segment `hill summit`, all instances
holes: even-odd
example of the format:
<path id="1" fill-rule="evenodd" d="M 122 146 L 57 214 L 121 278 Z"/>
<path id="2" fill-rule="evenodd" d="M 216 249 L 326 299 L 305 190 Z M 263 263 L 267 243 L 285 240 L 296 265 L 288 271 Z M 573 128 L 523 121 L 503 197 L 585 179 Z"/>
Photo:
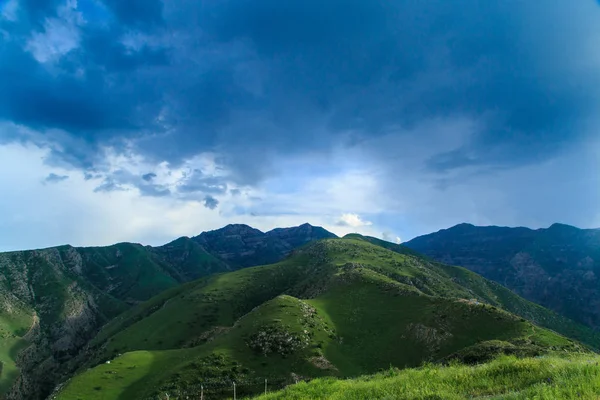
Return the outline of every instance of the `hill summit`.
<path id="1" fill-rule="evenodd" d="M 208 251 L 235 267 L 245 267 L 275 263 L 279 261 L 286 256 L 294 249 L 314 240 L 330 238 L 336 238 L 336 235 L 320 227 L 316 227 L 307 223 L 297 227 L 287 228 L 277 228 L 265 233 L 246 225 L 241 224 L 229 225 L 220 229 L 203 233 L 191 239 L 199 244 Z"/>

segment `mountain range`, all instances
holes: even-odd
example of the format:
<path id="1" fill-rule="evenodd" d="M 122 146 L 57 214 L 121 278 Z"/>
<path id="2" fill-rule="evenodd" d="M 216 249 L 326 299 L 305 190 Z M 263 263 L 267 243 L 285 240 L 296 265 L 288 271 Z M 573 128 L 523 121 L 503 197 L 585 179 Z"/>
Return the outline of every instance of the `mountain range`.
<path id="1" fill-rule="evenodd" d="M 201 386 L 213 384 L 212 395 L 222 396 L 220 382 L 235 380 L 248 382 L 244 390 L 254 394 L 263 378 L 280 387 L 299 379 L 326 376 L 351 377 L 391 366 L 416 366 L 423 362 L 456 359 L 466 362 L 480 362 L 498 354 L 538 355 L 556 351 L 585 352 L 595 349 L 600 341 L 593 319 L 569 311 L 577 276 L 589 272 L 596 274 L 595 232 L 557 225 L 545 230 L 534 231 L 523 228 L 484 228 L 462 225 L 399 245 L 355 234 L 340 238 L 324 229 L 306 224 L 297 227 L 276 229 L 265 233 L 244 225 L 231 225 L 190 238 L 183 237 L 158 248 L 125 242 L 107 247 L 77 248 L 69 246 L 0 254 L 0 391 L 9 399 L 44 399 L 52 392 L 60 399 L 151 398 L 164 391 L 186 395 Z M 543 270 L 564 281 L 565 301 L 545 302 L 524 289 L 536 274 L 514 273 L 513 259 L 525 260 L 524 251 Z M 519 296 L 556 310 L 552 312 Z"/>
<path id="2" fill-rule="evenodd" d="M 9 393 L 8 398 L 44 398 L 73 366 L 68 362 L 74 358 L 103 325 L 127 309 L 168 289 L 210 274 L 232 271 L 244 267 L 278 261 L 287 256 L 292 249 L 309 241 L 336 236 L 323 229 L 305 224 L 298 227 L 274 230 L 264 233 L 244 225 L 229 225 L 216 231 L 205 232 L 193 238 L 183 237 L 163 246 L 153 247 L 130 243 L 120 243 L 112 246 L 81 248 L 62 246 L 39 250 L 0 253 L 0 345 L 0 392 Z"/>
<path id="3" fill-rule="evenodd" d="M 490 226 L 486 227 L 479 227 L 468 224 L 461 224 L 451 228 L 413 239 L 404 244 L 412 249 L 442 263 L 462 266 L 499 283 L 525 298 L 590 327 L 596 330 L 600 329 L 600 229 L 579 229 L 565 224 L 554 224 L 546 229 L 511 228 Z"/>

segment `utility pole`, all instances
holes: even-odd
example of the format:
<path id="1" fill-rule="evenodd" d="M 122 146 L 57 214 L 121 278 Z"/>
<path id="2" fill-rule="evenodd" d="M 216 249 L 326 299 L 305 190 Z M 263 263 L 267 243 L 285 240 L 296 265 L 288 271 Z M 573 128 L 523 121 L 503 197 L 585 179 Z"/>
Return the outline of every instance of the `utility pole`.
<path id="1" fill-rule="evenodd" d="M 236 384 L 237 383 L 233 382 L 233 388 L 234 396 L 234 400 L 236 400 L 237 399 L 236 394 Z"/>
<path id="2" fill-rule="evenodd" d="M 204 400 L 203 393 L 203 385 L 201 385 L 201 395 L 200 400 Z"/>

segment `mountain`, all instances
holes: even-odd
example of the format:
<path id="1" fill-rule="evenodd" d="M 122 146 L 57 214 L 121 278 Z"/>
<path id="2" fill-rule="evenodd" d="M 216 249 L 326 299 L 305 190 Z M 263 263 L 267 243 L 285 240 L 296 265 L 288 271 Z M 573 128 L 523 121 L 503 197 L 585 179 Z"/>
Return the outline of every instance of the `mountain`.
<path id="1" fill-rule="evenodd" d="M 249 227 L 237 226 L 238 234 L 233 234 L 236 228 L 228 227 L 192 238 L 183 237 L 163 246 L 153 247 L 130 243 L 122 243 L 111 246 L 81 248 L 62 246 L 39 250 L 0 253 L 0 380 L 0 395 L 7 392 L 9 398 L 37 399 L 46 397 L 61 377 L 69 373 L 75 364 L 74 358 L 104 324 L 131 307 L 169 289 L 211 274 L 231 271 L 240 268 L 239 264 L 228 263 L 220 249 L 229 249 L 234 261 L 249 255 L 243 266 L 253 265 L 252 257 L 278 261 L 285 257 L 290 251 L 315 237 L 333 235 L 323 229 L 305 224 L 299 227 L 279 229 L 259 236 L 259 240 L 252 242 L 241 231 L 258 232 Z M 253 253 L 247 248 L 248 241 L 256 248 Z M 240 241 L 243 245 L 237 251 L 235 247 Z M 213 255 L 207 248 L 216 249 Z"/>
<path id="2" fill-rule="evenodd" d="M 377 240 L 354 235 L 343 239 L 322 239 L 301 247 L 278 263 L 209 276 L 174 288 L 132 308 L 109 322 L 89 344 L 77 374 L 58 388 L 54 395 L 58 399 L 92 399 L 156 398 L 167 393 L 174 398 L 197 397 L 201 390 L 210 398 L 231 397 L 231 382 L 238 382 L 238 396 L 261 392 L 266 378 L 273 389 L 302 379 L 323 376 L 351 377 L 391 367 L 415 367 L 426 361 L 454 359 L 471 362 L 485 361 L 501 353 L 534 356 L 555 352 L 587 352 L 584 347 L 556 331 L 597 345 L 600 337 L 588 329 L 521 298 L 510 291 L 463 268 L 446 266 L 418 256 L 398 244 L 384 247 L 370 242 Z"/>
<path id="3" fill-rule="evenodd" d="M 454 227 L 413 239 L 404 245 L 442 263 L 462 266 L 483 276 L 499 283 L 527 299 L 595 329 L 600 329 L 600 229 L 580 229 L 562 224 L 555 224 L 546 229 L 531 230 L 526 228 L 488 227 L 479 227 L 468 224 L 461 224 Z"/>
<path id="4" fill-rule="evenodd" d="M 40 250 L 15 252 L 0 254 L 0 292 L 3 297 L 0 329 L 4 330 L 16 340 L 14 347 L 5 347 L 0 355 L 3 368 L 0 374 L 1 389 L 6 392 L 15 380 L 14 391 L 27 398 L 39 398 L 52 389 L 62 371 L 61 367 L 81 349 L 95 334 L 101 326 L 130 307 L 182 282 L 208 273 L 215 269 L 222 271 L 228 269 L 224 263 L 202 250 L 195 242 L 179 242 L 154 249 L 135 244 L 123 243 L 108 247 L 86 248 L 77 248 L 65 246 Z M 18 356 L 22 374 L 16 374 L 15 363 L 18 351 L 21 347 L 26 347 Z M 190 273 L 188 265 L 192 260 L 196 270 Z M 4 366 L 9 366 L 14 372 L 7 375 Z M 13 318 L 21 322 L 14 324 Z"/>
<path id="5" fill-rule="evenodd" d="M 337 236 L 320 227 L 316 227 L 306 224 L 291 228 L 278 228 L 265 233 L 245 225 L 235 224 L 216 230 L 203 233 L 191 239 L 208 251 L 236 268 L 270 264 L 277 262 L 285 257 L 294 249 L 314 240 L 330 238 L 336 238 Z"/>

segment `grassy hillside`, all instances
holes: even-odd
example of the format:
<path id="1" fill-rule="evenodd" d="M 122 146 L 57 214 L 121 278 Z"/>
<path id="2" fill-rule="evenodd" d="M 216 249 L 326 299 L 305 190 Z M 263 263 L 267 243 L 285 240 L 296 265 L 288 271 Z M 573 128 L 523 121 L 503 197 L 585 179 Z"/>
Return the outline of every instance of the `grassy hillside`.
<path id="1" fill-rule="evenodd" d="M 405 246 L 386 242 L 375 238 L 358 235 L 348 235 L 349 238 L 366 241 L 386 248 L 400 254 L 413 256 L 427 265 L 429 269 L 457 284 L 475 298 L 481 299 L 487 303 L 500 307 L 505 310 L 525 318 L 541 326 L 551 329 L 568 337 L 574 338 L 596 349 L 600 349 L 600 334 L 585 326 L 556 313 L 516 295 L 511 291 L 499 284 L 489 280 L 465 268 L 451 266 L 437 262 L 431 259 L 427 259 Z"/>
<path id="2" fill-rule="evenodd" d="M 479 227 L 468 224 L 461 224 L 454 227 L 416 238 L 404 244 L 412 249 L 446 264 L 463 266 L 514 291 L 521 296 L 567 317 L 597 330 L 600 326 L 600 229 L 581 229 L 561 224 L 555 224 L 546 229 L 531 230 L 526 228 L 489 227 Z"/>
<path id="3" fill-rule="evenodd" d="M 120 243 L 112 246 L 79 248 L 64 246 L 40 250 L 0 253 L 0 298 L 5 309 L 18 309 L 22 306 L 29 310 L 27 326 L 31 326 L 31 316 L 34 311 L 39 318 L 39 329 L 33 331 L 28 338 L 29 347 L 20 338 L 17 345 L 10 344 L 8 337 L 2 344 L 7 350 L 0 355 L 4 370 L 0 391 L 0 396 L 11 389 L 14 397 L 33 398 L 45 398 L 59 380 L 70 373 L 88 342 L 93 338 L 101 326 L 132 306 L 142 302 L 180 285 L 212 274 L 230 271 L 239 267 L 224 261 L 221 253 L 211 254 L 206 247 L 232 249 L 231 244 L 240 241 L 245 245 L 249 238 L 219 234 L 223 229 L 208 235 L 201 235 L 205 248 L 196 240 L 183 237 L 163 246 L 153 247 L 129 243 Z M 248 242 L 258 249 L 266 248 L 277 262 L 296 247 L 318 237 L 332 235 L 321 228 L 304 225 L 296 228 L 279 229 L 263 235 L 277 246 L 262 246 L 259 239 Z M 245 246 L 237 249 L 233 246 L 233 257 L 247 257 Z M 15 368 L 17 354 L 24 346 L 18 375 Z M 244 265 L 253 265 L 249 256 Z M 0 329 L 4 326 L 10 323 L 0 323 Z M 15 386 L 9 390 L 11 381 Z M 14 333 L 15 339 L 21 335 Z"/>
<path id="4" fill-rule="evenodd" d="M 7 392 L 19 374 L 19 370 L 15 363 L 16 357 L 19 351 L 25 348 L 29 344 L 25 338 L 27 334 L 34 325 L 37 319 L 31 309 L 24 304 L 17 300 L 8 296 L 2 296 L 0 299 L 0 394 Z"/>
<path id="5" fill-rule="evenodd" d="M 454 270 L 408 254 L 400 254 L 359 239 L 325 239 L 308 245 L 283 262 L 209 277 L 170 291 L 134 308 L 105 326 L 93 343 L 94 360 L 63 387 L 58 395 L 59 399 L 86 399 L 149 398 L 168 391 L 174 399 L 196 394 L 202 384 L 213 397 L 226 396 L 233 380 L 239 383 L 239 395 L 259 392 L 266 377 L 273 386 L 283 386 L 299 379 L 323 376 L 351 377 L 391 367 L 415 367 L 426 361 L 458 360 L 469 361 L 484 361 L 498 354 L 538 355 L 556 351 L 585 352 L 584 348 L 568 339 L 488 303 L 493 298 L 496 304 L 520 303 L 528 313 L 534 305 L 524 301 L 508 291 L 496 294 L 496 286 L 470 276 L 463 278 L 470 286 L 462 286 L 450 272 Z"/>
<path id="6" fill-rule="evenodd" d="M 423 399 L 445 399 L 450 400 L 473 399 L 509 399 L 513 400 L 546 399 L 597 399 L 600 395 L 600 357 L 586 355 L 572 356 L 565 357 L 545 357 L 518 359 L 514 357 L 503 357 L 486 364 L 475 366 L 457 365 L 445 366 L 429 365 L 416 369 L 400 370 L 392 369 L 379 374 L 350 380 L 320 379 L 291 386 L 281 391 L 257 397 L 256 400 L 313 400 L 326 399 L 330 400 Z"/>
<path id="7" fill-rule="evenodd" d="M 198 250 L 179 260 L 172 255 L 179 249 L 179 253 L 185 251 L 185 242 L 168 248 L 147 248 L 140 245 L 123 243 L 112 246 L 93 248 L 76 248 L 65 246 L 41 250 L 5 253 L 0 254 L 0 297 L 2 301 L 0 313 L 0 333 L 3 337 L 0 347 L 0 360 L 2 364 L 2 372 L 0 376 L 0 395 L 11 390 L 26 398 L 43 398 L 52 390 L 57 380 L 67 373 L 69 360 L 77 354 L 97 332 L 102 325 L 130 307 L 134 303 L 138 303 L 182 282 L 185 278 L 185 262 L 193 262 L 198 271 L 202 271 L 204 265 L 224 265 L 221 261 L 209 255 L 205 256 L 208 261 L 203 264 L 199 261 Z M 26 340 L 21 336 L 32 326 L 32 316 L 34 311 L 40 328 L 33 330 Z M 23 351 L 19 371 L 15 365 L 19 351 Z"/>

